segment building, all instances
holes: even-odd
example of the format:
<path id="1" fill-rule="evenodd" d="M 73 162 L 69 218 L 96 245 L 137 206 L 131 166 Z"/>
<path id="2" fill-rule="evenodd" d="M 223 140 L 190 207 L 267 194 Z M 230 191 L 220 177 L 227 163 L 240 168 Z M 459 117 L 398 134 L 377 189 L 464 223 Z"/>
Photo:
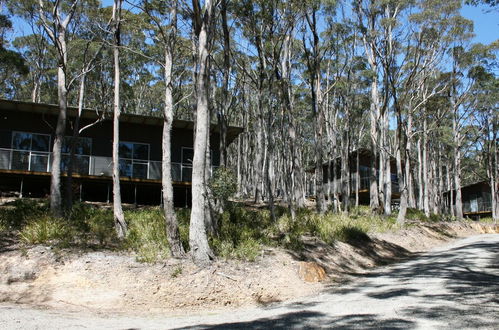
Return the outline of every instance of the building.
<path id="1" fill-rule="evenodd" d="M 351 198 L 354 198 L 357 193 L 359 197 L 359 203 L 368 205 L 370 197 L 369 188 L 370 190 L 372 152 L 368 149 L 360 148 L 349 153 L 349 175 Z M 328 191 L 332 194 L 336 194 L 342 200 L 341 191 L 342 182 L 341 173 L 342 161 L 339 156 L 336 160 L 323 164 L 323 187 L 326 195 Z M 392 157 L 390 161 L 391 166 L 392 200 L 394 204 L 398 203 L 400 196 L 396 165 L 396 160 Z M 314 168 L 307 171 L 313 174 Z M 375 163 L 377 167 L 380 163 L 376 161 Z"/>
<path id="2" fill-rule="evenodd" d="M 51 152 L 59 107 L 54 105 L 6 100 L 0 99 L 0 193 L 4 195 L 13 194 L 22 196 L 43 197 L 48 195 L 50 183 Z M 162 118 L 128 114 L 122 114 L 120 121 L 120 142 L 119 149 L 122 199 L 124 203 L 147 204 L 161 204 L 161 196 Z M 73 189 L 75 197 L 83 201 L 96 201 L 109 202 L 112 198 L 112 122 L 110 113 L 107 119 L 96 122 L 101 116 L 97 111 L 85 109 L 81 117 L 80 127 L 96 123 L 83 131 L 76 143 L 75 162 L 73 172 Z M 190 121 L 174 120 L 172 132 L 172 171 L 174 195 L 174 204 L 178 207 L 190 205 L 194 123 Z M 69 145 L 77 109 L 70 107 L 68 111 L 68 121 L 66 135 L 63 144 L 61 165 L 64 177 L 69 158 Z M 212 166 L 216 168 L 219 164 L 218 138 L 218 126 L 212 125 L 210 138 Z M 227 131 L 227 143 L 231 143 L 243 130 L 238 127 L 229 127 Z"/>
<path id="3" fill-rule="evenodd" d="M 470 218 L 477 219 L 485 217 L 492 217 L 492 197 L 490 184 L 486 180 L 461 187 L 463 215 Z M 453 191 L 451 195 L 448 191 L 444 195 L 447 201 L 449 201 L 452 195 L 452 206 L 455 207 L 455 191 Z"/>

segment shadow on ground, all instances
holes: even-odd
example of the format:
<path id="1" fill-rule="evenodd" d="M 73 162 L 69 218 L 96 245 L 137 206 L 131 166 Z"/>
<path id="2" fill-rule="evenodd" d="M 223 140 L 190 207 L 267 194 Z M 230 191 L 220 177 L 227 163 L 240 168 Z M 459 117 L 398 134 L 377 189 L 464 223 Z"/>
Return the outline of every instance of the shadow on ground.
<path id="1" fill-rule="evenodd" d="M 288 329 L 292 328 L 309 329 L 315 329 L 323 327 L 331 329 L 370 329 L 374 328 L 393 329 L 405 329 L 411 327 L 413 322 L 401 319 L 381 319 L 372 314 L 353 314 L 335 318 L 331 318 L 320 312 L 301 311 L 299 312 L 292 312 L 284 314 L 271 318 L 264 318 L 252 321 L 231 323 L 226 323 L 215 325 L 199 325 L 191 327 L 181 328 L 184 329 L 264 329 Z"/>
<path id="2" fill-rule="evenodd" d="M 340 288 L 334 288 L 324 295 L 325 299 L 285 305 L 289 312 L 274 317 L 262 318 L 246 322 L 225 323 L 214 325 L 198 325 L 188 329 L 240 329 L 247 328 L 258 329 L 313 328 L 324 327 L 334 329 L 354 329 L 377 328 L 398 329 L 415 327 L 418 320 L 434 321 L 446 328 L 496 328 L 499 323 L 499 245 L 497 240 L 484 241 L 479 243 L 471 243 L 441 252 L 435 252 L 421 256 L 415 260 L 395 265 L 385 269 L 358 276 L 356 283 Z M 400 300 L 400 307 L 396 312 L 397 318 L 387 318 L 377 314 L 362 314 L 362 310 L 356 310 L 354 314 L 336 316 L 328 315 L 325 311 L 332 302 L 335 295 L 344 295 L 354 294 L 358 299 L 371 304 L 381 304 L 385 301 L 397 304 Z M 279 309 L 284 306 L 274 306 L 266 309 Z M 431 290 L 433 284 L 438 285 L 438 290 Z"/>

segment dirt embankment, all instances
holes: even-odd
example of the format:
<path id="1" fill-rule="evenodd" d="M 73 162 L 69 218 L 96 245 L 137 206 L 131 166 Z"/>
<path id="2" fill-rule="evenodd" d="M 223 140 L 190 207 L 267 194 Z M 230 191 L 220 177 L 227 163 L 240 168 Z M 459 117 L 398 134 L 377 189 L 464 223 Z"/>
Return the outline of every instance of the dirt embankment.
<path id="1" fill-rule="evenodd" d="M 187 312 L 206 310 L 216 310 L 269 303 L 299 298 L 319 292 L 327 287 L 336 286 L 352 275 L 364 272 L 371 268 L 400 260 L 453 239 L 483 232 L 494 232 L 491 226 L 481 225 L 474 223 L 448 223 L 444 224 L 416 224 L 406 229 L 387 233 L 370 235 L 369 239 L 348 243 L 338 242 L 330 246 L 314 238 L 304 238 L 304 248 L 300 253 L 271 248 L 263 250 L 257 262 L 217 261 L 207 268 L 198 268 L 189 261 L 169 260 L 165 262 L 151 265 L 137 262 L 132 255 L 107 251 L 91 252 L 53 249 L 43 246 L 24 248 L 9 236 L 2 237 L 0 247 L 0 301 L 79 311 L 106 312 L 181 314 Z M 326 279 L 320 282 L 308 282 L 303 279 L 316 280 L 322 276 L 307 276 L 308 267 L 312 267 L 309 271 L 324 269 L 327 275 Z"/>

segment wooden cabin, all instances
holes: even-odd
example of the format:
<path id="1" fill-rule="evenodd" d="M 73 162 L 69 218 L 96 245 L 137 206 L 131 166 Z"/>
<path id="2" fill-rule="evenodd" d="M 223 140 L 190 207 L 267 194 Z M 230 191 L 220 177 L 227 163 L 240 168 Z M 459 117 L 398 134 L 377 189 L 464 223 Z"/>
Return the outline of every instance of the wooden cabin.
<path id="1" fill-rule="evenodd" d="M 361 148 L 349 153 L 349 162 L 350 190 L 351 194 L 350 198 L 353 198 L 358 190 L 360 204 L 368 205 L 370 197 L 369 192 L 370 187 L 372 159 L 373 155 L 369 149 Z M 323 164 L 323 180 L 325 193 L 329 190 L 331 194 L 338 193 L 342 199 L 341 192 L 341 186 L 342 182 L 341 175 L 342 160 L 339 157 L 332 161 Z M 393 203 L 396 204 L 400 197 L 398 179 L 395 159 L 392 157 L 390 161 L 391 168 L 392 198 Z M 313 173 L 315 169 L 314 167 L 306 172 Z M 379 161 L 375 161 L 377 169 L 379 165 Z"/>
<path id="2" fill-rule="evenodd" d="M 471 218 L 478 219 L 492 216 L 492 197 L 490 184 L 486 181 L 482 181 L 461 187 L 461 191 L 463 211 L 463 216 Z M 445 192 L 444 197 L 449 201 L 451 196 L 450 192 Z M 452 196 L 453 197 L 452 206 L 455 207 L 455 191 L 453 191 Z"/>
<path id="3" fill-rule="evenodd" d="M 55 105 L 7 100 L 0 99 L 0 194 L 39 197 L 44 197 L 49 195 L 51 158 L 55 127 L 59 108 Z M 121 190 L 123 203 L 147 204 L 161 204 L 161 150 L 163 118 L 159 117 L 126 114 L 122 114 L 120 121 L 120 143 L 119 148 L 120 160 Z M 73 170 L 73 189 L 76 200 L 108 202 L 112 199 L 112 113 L 106 114 L 103 120 L 97 121 L 102 116 L 102 112 L 86 109 L 81 116 L 80 127 L 96 123 L 81 133 L 76 142 L 75 159 Z M 174 119 L 172 133 L 172 171 L 175 207 L 189 206 L 190 202 L 193 149 L 193 134 L 194 122 Z M 69 158 L 69 145 L 73 132 L 73 126 L 78 109 L 69 107 L 66 136 L 63 142 L 61 166 L 64 178 Z M 219 137 L 217 125 L 212 125 L 210 139 L 212 168 L 219 166 Z M 229 127 L 227 131 L 227 143 L 231 143 L 243 130 L 238 127 Z"/>

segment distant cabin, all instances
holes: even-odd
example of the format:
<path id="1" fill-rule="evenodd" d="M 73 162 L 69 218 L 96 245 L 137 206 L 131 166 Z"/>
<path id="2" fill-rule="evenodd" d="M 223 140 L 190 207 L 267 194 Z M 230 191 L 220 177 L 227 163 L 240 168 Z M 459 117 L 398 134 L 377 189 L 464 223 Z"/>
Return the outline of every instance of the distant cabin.
<path id="1" fill-rule="evenodd" d="M 49 195 L 51 158 L 55 127 L 59 109 L 56 105 L 16 101 L 0 99 L 0 194 L 36 197 L 44 197 Z M 162 118 L 129 114 L 122 114 L 120 120 L 120 139 L 119 146 L 122 202 L 146 205 L 156 205 L 161 203 Z M 75 200 L 102 202 L 112 201 L 112 113 L 108 113 L 105 119 L 83 131 L 76 141 L 75 159 L 73 167 L 73 189 Z M 194 123 L 190 121 L 174 120 L 173 124 L 171 144 L 172 148 L 171 161 L 174 195 L 174 206 L 179 207 L 190 206 Z M 73 126 L 78 109 L 69 107 L 66 136 L 63 142 L 61 167 L 64 178 L 69 158 L 69 147 L 73 132 Z M 218 146 L 219 142 L 218 126 L 212 124 L 210 139 L 212 168 L 218 167 L 220 162 Z M 102 113 L 95 110 L 84 109 L 79 127 L 94 123 Z M 238 127 L 227 127 L 227 143 L 230 144 L 243 130 Z"/>
<path id="2" fill-rule="evenodd" d="M 364 148 L 360 148 L 349 153 L 349 166 L 348 164 L 349 174 L 350 194 L 349 198 L 353 199 L 358 192 L 360 204 L 369 205 L 370 194 L 369 193 L 371 178 L 372 160 L 373 154 L 369 149 Z M 342 159 L 338 157 L 330 162 L 324 163 L 322 167 L 323 175 L 323 189 L 327 195 L 328 188 L 331 194 L 336 194 L 341 199 L 345 198 L 341 194 L 342 180 L 341 175 Z M 400 199 L 399 183 L 397 173 L 395 160 L 392 156 L 390 160 L 391 173 L 392 204 L 397 205 Z M 379 183 L 379 177 L 378 173 L 379 161 L 376 159 L 375 165 L 377 182 Z M 314 173 L 316 167 L 306 170 L 310 173 Z M 309 190 L 313 193 L 313 182 Z"/>
<path id="3" fill-rule="evenodd" d="M 482 181 L 461 187 L 461 191 L 463 211 L 463 216 L 476 219 L 492 216 L 492 197 L 490 184 L 486 181 Z M 449 204 L 452 195 L 451 205 L 455 208 L 455 190 L 451 192 L 445 192 L 444 196 Z"/>

